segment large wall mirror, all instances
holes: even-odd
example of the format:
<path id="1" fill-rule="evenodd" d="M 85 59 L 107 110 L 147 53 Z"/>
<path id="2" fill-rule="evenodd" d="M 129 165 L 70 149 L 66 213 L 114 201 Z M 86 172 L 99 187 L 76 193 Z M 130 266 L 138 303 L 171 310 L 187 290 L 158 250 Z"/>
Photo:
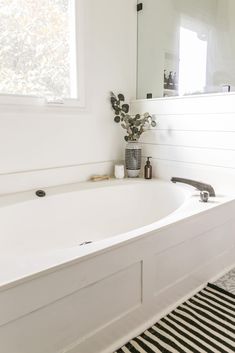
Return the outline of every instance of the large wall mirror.
<path id="1" fill-rule="evenodd" d="M 143 8 L 138 11 L 138 70 L 137 99 L 151 98 L 222 92 L 235 91 L 235 0 L 145 0 L 137 3 L 143 3 Z"/>

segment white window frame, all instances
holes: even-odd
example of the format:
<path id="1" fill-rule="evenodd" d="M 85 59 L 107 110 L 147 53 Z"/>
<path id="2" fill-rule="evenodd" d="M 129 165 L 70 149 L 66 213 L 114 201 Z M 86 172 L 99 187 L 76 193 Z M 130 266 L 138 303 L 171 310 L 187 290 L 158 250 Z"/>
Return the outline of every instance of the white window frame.
<path id="1" fill-rule="evenodd" d="M 84 109 L 85 107 L 85 96 L 84 57 L 84 38 L 83 34 L 84 28 L 83 21 L 84 15 L 83 6 L 83 0 L 72 0 L 72 6 L 74 10 L 73 14 L 74 31 L 75 60 L 76 72 L 76 89 L 78 98 L 74 99 L 70 98 L 52 101 L 48 101 L 45 97 L 40 97 L 27 95 L 9 94 L 2 94 L 0 91 L 0 105 L 22 106 L 41 107 L 74 107 Z"/>

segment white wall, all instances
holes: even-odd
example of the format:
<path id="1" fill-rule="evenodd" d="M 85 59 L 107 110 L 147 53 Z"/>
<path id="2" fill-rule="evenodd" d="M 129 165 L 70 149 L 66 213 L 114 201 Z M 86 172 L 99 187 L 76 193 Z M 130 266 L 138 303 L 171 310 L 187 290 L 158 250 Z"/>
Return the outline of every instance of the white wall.
<path id="1" fill-rule="evenodd" d="M 133 112 L 148 111 L 153 114 L 156 114 L 158 124 L 156 128 L 149 131 L 144 134 L 142 139 L 144 156 L 153 156 L 154 176 L 169 180 L 172 176 L 176 176 L 201 180 L 212 184 L 219 191 L 235 189 L 235 93 L 229 93 L 224 95 L 220 94 L 200 96 L 194 96 L 182 98 L 174 98 L 150 100 L 145 100 L 133 102 Z"/>
<path id="2" fill-rule="evenodd" d="M 122 158 L 122 152 L 123 144 L 120 127 L 113 122 L 113 116 L 108 98 L 110 90 L 123 92 L 127 98 L 135 98 L 136 80 L 136 0 L 83 0 L 84 12 L 83 18 L 84 26 L 83 32 L 84 46 L 86 106 L 84 111 L 73 108 L 67 109 L 63 107 L 39 107 L 2 105 L 0 117 L 0 193 L 64 182 L 82 180 L 92 174 L 109 172 L 114 160 Z M 64 166 L 73 166 L 64 170 Z"/>

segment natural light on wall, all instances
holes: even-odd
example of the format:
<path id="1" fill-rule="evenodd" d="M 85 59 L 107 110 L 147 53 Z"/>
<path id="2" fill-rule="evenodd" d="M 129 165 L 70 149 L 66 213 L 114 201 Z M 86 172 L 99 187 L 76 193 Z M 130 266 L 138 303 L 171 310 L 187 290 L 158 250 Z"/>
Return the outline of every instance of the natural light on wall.
<path id="1" fill-rule="evenodd" d="M 55 98 L 77 98 L 76 50 L 75 27 L 74 0 L 1 0 L 0 23 L 0 94 L 6 94 L 44 97 L 52 100 Z"/>
<path id="2" fill-rule="evenodd" d="M 200 93 L 199 92 L 203 93 L 206 85 L 206 78 L 207 56 L 207 41 L 199 38 L 197 32 L 181 27 L 180 30 L 180 52 L 179 75 L 179 94 L 181 95 L 195 93 L 195 92 Z"/>

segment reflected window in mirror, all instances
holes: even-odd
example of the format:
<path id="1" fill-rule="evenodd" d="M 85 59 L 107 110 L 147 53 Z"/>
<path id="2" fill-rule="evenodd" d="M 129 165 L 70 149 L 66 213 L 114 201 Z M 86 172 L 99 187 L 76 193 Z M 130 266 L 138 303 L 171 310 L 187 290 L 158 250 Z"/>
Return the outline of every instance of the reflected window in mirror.
<path id="1" fill-rule="evenodd" d="M 206 84 L 207 60 L 207 41 L 199 37 L 197 32 L 196 32 L 184 27 L 180 27 L 180 35 L 179 58 L 179 87 L 178 91 L 179 95 L 198 93 L 200 94 L 205 92 Z"/>

